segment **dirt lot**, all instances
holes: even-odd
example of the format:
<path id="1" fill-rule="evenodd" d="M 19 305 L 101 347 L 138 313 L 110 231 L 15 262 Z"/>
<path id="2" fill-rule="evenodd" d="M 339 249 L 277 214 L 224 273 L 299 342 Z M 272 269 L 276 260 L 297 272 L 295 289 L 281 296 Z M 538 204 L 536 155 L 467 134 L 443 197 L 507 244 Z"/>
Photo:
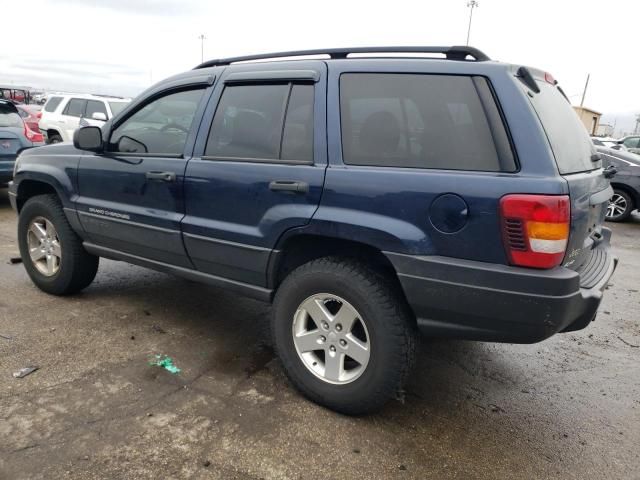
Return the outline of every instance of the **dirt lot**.
<path id="1" fill-rule="evenodd" d="M 307 402 L 290 387 L 266 342 L 264 324 L 270 312 L 267 306 L 229 293 L 121 263 L 102 261 L 96 282 L 81 295 L 61 299 L 41 293 L 31 284 L 22 266 L 7 263 L 17 252 L 14 215 L 6 199 L 6 190 L 0 190 L 0 333 L 11 338 L 0 338 L 0 479 L 111 478 L 115 479 L 198 478 L 228 479 L 323 478 L 504 478 L 621 479 L 640 478 L 640 215 L 628 224 L 614 225 L 614 247 L 621 260 L 596 322 L 584 331 L 557 336 L 538 345 L 507 345 L 454 341 L 423 341 L 419 362 L 403 401 L 392 402 L 381 414 L 363 418 L 343 417 Z M 169 354 L 183 371 L 175 375 L 148 364 L 154 354 Z M 12 372 L 35 363 L 41 369 L 22 379 L 13 378 Z"/>

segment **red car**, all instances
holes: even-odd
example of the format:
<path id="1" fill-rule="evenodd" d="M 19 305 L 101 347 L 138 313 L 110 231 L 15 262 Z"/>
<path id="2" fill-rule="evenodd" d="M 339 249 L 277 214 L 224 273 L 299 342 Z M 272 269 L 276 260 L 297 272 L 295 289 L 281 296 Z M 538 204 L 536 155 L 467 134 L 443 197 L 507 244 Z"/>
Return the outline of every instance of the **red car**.
<path id="1" fill-rule="evenodd" d="M 25 126 L 25 134 L 30 141 L 37 142 L 41 142 L 45 140 L 39 129 L 38 123 L 42 115 L 42 106 L 29 104 L 29 105 L 20 104 L 16 106 L 23 121 Z"/>
<path id="2" fill-rule="evenodd" d="M 29 129 L 36 133 L 40 133 L 39 130 L 38 123 L 42 115 L 42 105 L 35 105 L 31 104 L 27 105 L 23 104 L 17 104 L 16 106 L 22 119 Z"/>

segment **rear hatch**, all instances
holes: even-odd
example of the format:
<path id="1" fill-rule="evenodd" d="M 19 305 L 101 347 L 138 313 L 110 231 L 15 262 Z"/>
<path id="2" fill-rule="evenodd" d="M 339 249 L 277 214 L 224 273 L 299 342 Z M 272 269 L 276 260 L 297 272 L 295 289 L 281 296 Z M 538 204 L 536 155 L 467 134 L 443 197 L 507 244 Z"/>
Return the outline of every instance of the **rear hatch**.
<path id="1" fill-rule="evenodd" d="M 4 101 L 0 101 L 0 159 L 14 158 L 17 153 L 23 146 L 21 134 L 23 136 L 24 125 L 16 107 L 12 103 Z"/>
<path id="2" fill-rule="evenodd" d="M 608 180 L 603 174 L 602 163 L 584 126 L 556 82 L 542 79 L 536 82 L 541 91 L 530 99 L 545 131 L 554 154 L 559 173 L 566 180 L 569 189 L 571 206 L 571 223 L 569 239 L 563 265 L 574 270 L 582 270 L 590 261 L 594 249 L 603 237 L 601 232 L 609 199 L 613 193 Z"/>

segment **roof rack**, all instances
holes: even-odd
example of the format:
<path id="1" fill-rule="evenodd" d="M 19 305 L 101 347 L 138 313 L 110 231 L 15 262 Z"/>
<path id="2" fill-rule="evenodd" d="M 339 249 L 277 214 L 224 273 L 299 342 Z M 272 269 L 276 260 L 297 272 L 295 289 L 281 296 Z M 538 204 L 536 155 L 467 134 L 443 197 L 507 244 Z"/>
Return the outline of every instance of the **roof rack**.
<path id="1" fill-rule="evenodd" d="M 203 63 L 194 68 L 197 69 L 218 66 L 223 66 L 238 62 L 273 59 L 287 57 L 291 57 L 321 55 L 327 55 L 332 59 L 346 59 L 350 54 L 369 53 L 431 53 L 444 54 L 448 60 L 466 60 L 470 56 L 476 61 L 488 61 L 491 59 L 480 50 L 473 47 L 465 46 L 452 46 L 448 47 L 426 46 L 401 46 L 391 47 L 388 46 L 384 47 L 362 47 L 306 50 L 271 53 L 211 60 Z"/>

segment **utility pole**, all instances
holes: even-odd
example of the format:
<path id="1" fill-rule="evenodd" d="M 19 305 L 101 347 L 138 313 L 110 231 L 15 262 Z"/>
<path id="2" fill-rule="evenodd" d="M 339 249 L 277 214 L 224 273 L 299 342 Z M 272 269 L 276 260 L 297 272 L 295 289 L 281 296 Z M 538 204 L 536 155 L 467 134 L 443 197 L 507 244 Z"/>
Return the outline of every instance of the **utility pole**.
<path id="1" fill-rule="evenodd" d="M 197 37 L 201 40 L 201 63 L 205 62 L 204 61 L 204 41 L 206 38 L 207 37 L 203 34 Z"/>
<path id="2" fill-rule="evenodd" d="M 636 117 L 636 123 L 634 131 L 634 134 L 638 134 L 640 131 L 640 114 L 637 114 Z"/>
<path id="3" fill-rule="evenodd" d="M 466 44 L 467 46 L 469 45 L 470 33 L 472 23 L 472 19 L 473 13 L 474 8 L 479 7 L 478 1 L 474 0 L 471 0 L 467 2 L 467 7 L 470 7 L 470 14 L 468 28 Z"/>
<path id="4" fill-rule="evenodd" d="M 581 101 L 580 106 L 581 107 L 583 106 L 586 95 L 587 90 L 589 82 L 590 76 L 590 74 L 588 74 L 583 92 Z"/>

